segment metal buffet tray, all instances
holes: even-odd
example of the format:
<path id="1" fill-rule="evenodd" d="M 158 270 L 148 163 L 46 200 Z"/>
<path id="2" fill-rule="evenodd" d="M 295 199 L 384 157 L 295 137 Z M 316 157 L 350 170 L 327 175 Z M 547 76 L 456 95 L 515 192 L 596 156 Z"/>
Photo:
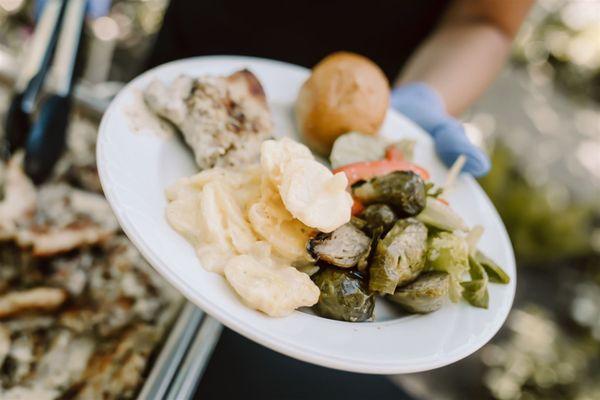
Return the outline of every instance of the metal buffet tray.
<path id="1" fill-rule="evenodd" d="M 149 374 L 144 385 L 138 395 L 138 399 L 163 399 L 167 400 L 174 399 L 188 399 L 192 398 L 197 384 L 201 377 L 222 330 L 222 325 L 217 321 L 203 312 L 198 308 L 189 302 L 184 305 Z"/>
<path id="2" fill-rule="evenodd" d="M 220 336 L 222 325 L 191 303 L 186 302 L 181 309 L 155 358 L 151 359 L 153 363 L 145 381 L 138 394 L 137 399 L 172 399 L 183 400 L 192 398 L 196 387 L 209 361 L 213 350 Z M 100 98 L 94 95 L 97 91 L 92 87 L 83 83 L 76 86 L 74 92 L 74 103 L 77 110 L 93 118 L 99 119 L 110 102 L 109 98 Z M 0 83 L 11 85 L 16 75 L 17 64 L 15 59 L 0 48 Z"/>

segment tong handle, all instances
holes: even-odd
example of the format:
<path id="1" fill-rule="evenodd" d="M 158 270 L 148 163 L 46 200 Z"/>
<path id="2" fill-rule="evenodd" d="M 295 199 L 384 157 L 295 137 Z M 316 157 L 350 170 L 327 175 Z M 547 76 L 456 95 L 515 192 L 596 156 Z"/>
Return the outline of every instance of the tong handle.
<path id="1" fill-rule="evenodd" d="M 34 183 L 38 184 L 44 181 L 51 173 L 54 165 L 61 155 L 65 147 L 66 141 L 66 136 L 65 132 L 68 125 L 71 106 L 71 99 L 69 95 L 63 96 L 54 94 L 48 97 L 44 102 L 39 111 L 38 116 L 30 131 L 25 144 L 26 152 L 24 163 L 25 171 Z"/>
<path id="2" fill-rule="evenodd" d="M 5 119 L 5 134 L 1 141 L 0 146 L 1 155 L 2 159 L 8 160 L 13 153 L 19 148 L 24 147 L 30 127 L 30 115 L 24 111 L 22 106 L 23 98 L 23 93 L 16 93 L 13 97 L 7 111 Z"/>

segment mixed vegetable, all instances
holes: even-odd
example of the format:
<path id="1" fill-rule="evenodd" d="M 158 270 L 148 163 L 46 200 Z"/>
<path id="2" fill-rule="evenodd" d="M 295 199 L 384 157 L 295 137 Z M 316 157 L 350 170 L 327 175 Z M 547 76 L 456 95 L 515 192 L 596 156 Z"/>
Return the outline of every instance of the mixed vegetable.
<path id="1" fill-rule="evenodd" d="M 341 171 L 347 175 L 355 202 L 352 220 L 331 233 L 320 233 L 308 241 L 307 250 L 316 263 L 310 272 L 321 293 L 318 303 L 312 308 L 319 316 L 352 322 L 373 320 L 375 297 L 379 295 L 396 304 L 408 313 L 428 313 L 440 309 L 447 297 L 455 303 L 462 298 L 475 307 L 487 308 L 489 300 L 488 282 L 507 284 L 510 278 L 496 263 L 477 249 L 476 244 L 483 231 L 481 227 L 469 229 L 461 218 L 441 196 L 444 191 L 425 181 L 430 177 L 427 171 L 411 162 L 414 142 L 405 140 L 397 143 L 388 143 L 381 139 L 354 132 L 341 136 L 335 143 L 329 158 L 336 172 Z"/>

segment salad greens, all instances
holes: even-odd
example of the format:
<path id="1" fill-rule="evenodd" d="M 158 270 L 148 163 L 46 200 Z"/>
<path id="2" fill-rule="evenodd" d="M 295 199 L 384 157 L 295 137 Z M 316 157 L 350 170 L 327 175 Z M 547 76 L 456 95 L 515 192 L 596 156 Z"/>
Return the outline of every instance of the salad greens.
<path id="1" fill-rule="evenodd" d="M 462 286 L 460 285 L 463 275 L 469 270 L 468 253 L 468 246 L 464 238 L 448 232 L 437 232 L 428 237 L 427 254 L 427 263 L 428 269 L 440 271 L 449 273 L 450 279 L 450 289 L 449 291 L 450 299 L 454 302 L 458 301 L 462 294 Z"/>

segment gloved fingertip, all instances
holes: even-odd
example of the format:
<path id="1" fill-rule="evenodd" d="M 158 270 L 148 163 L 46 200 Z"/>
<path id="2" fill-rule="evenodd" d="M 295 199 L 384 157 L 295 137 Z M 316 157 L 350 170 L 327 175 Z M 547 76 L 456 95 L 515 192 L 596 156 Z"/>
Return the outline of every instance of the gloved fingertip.
<path id="1" fill-rule="evenodd" d="M 469 173 L 475 177 L 479 177 L 484 176 L 490 171 L 491 167 L 491 163 L 489 159 L 485 153 L 479 149 L 473 152 L 467 155 L 467 160 L 463 169 L 463 171 Z"/>
<path id="2" fill-rule="evenodd" d="M 467 146 L 463 144 L 463 145 L 451 148 L 447 146 L 437 146 L 436 149 L 440 158 L 447 167 L 451 167 L 460 155 L 465 155 L 467 159 L 462 169 L 462 171 L 470 174 L 476 177 L 484 176 L 488 173 L 491 167 L 491 163 L 488 157 L 482 150 L 472 145 Z"/>

